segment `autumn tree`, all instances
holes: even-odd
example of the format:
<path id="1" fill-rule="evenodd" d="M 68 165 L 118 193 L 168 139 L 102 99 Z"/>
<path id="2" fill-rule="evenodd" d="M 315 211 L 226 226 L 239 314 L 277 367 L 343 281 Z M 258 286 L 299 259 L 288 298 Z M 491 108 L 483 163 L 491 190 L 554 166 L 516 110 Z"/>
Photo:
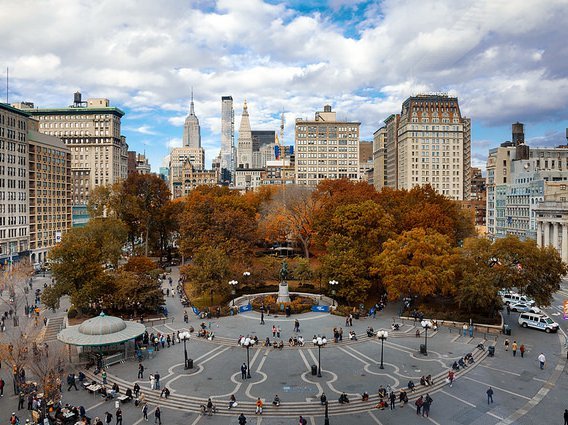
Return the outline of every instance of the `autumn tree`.
<path id="1" fill-rule="evenodd" d="M 7 291 L 11 301 L 5 299 L 0 296 L 0 302 L 3 302 L 7 308 L 13 310 L 13 323 L 15 327 L 19 325 L 20 300 L 24 299 L 27 305 L 28 284 L 27 283 L 32 276 L 34 271 L 29 259 L 23 258 L 16 262 L 4 266 L 4 270 L 0 272 L 0 293 Z"/>
<path id="2" fill-rule="evenodd" d="M 232 191 L 225 187 L 200 186 L 191 192 L 184 200 L 184 207 L 180 220 L 180 250 L 186 257 L 195 256 L 200 249 L 205 246 L 218 249 L 231 257 L 232 262 L 237 258 L 242 262 L 251 256 L 256 238 L 256 220 L 257 210 L 238 191 Z"/>
<path id="3" fill-rule="evenodd" d="M 166 184 L 160 177 L 150 174 L 142 174 L 134 173 L 121 183 L 116 192 L 113 198 L 113 207 L 116 212 L 118 217 L 128 226 L 130 239 L 134 246 L 134 240 L 138 237 L 143 237 L 145 248 L 145 256 L 148 256 L 149 246 L 150 242 L 148 237 L 153 233 L 154 227 L 159 220 L 163 219 L 164 208 L 170 201 L 170 192 Z"/>
<path id="4" fill-rule="evenodd" d="M 460 251 L 460 260 L 458 269 L 459 273 L 458 281 L 456 283 L 456 289 L 455 298 L 460 309 L 464 309 L 470 313 L 475 312 L 483 312 L 489 315 L 493 315 L 501 306 L 501 300 L 497 293 L 499 288 L 499 281 L 492 268 L 495 264 L 492 251 L 492 244 L 490 240 L 486 238 L 469 238 L 464 241 L 463 247 Z"/>
<path id="5" fill-rule="evenodd" d="M 112 310 L 130 313 L 135 317 L 142 313 L 156 313 L 161 306 L 165 304 L 164 295 L 162 291 L 161 286 L 157 278 L 150 273 L 154 269 L 149 269 L 141 266 L 130 271 L 122 269 L 110 274 L 114 282 L 115 291 L 110 300 Z"/>
<path id="6" fill-rule="evenodd" d="M 264 232 L 264 236 L 265 240 L 279 241 L 282 242 L 290 240 L 299 243 L 302 247 L 305 258 L 310 258 L 310 250 L 315 233 L 314 224 L 314 219 L 320 207 L 320 202 L 312 196 L 312 192 L 311 188 L 295 186 L 293 187 L 283 187 L 276 191 L 268 201 L 264 203 L 264 208 L 261 212 L 261 223 L 260 227 Z"/>
<path id="7" fill-rule="evenodd" d="M 449 237 L 432 230 L 426 230 L 422 228 L 415 228 L 400 235 L 384 243 L 382 252 L 375 258 L 373 271 L 379 275 L 386 288 L 390 300 L 396 300 L 403 296 L 411 295 L 426 296 L 437 294 L 452 295 L 455 289 L 455 269 L 458 259 Z"/>
<path id="8" fill-rule="evenodd" d="M 410 190 L 396 190 L 385 188 L 377 194 L 377 201 L 393 217 L 395 226 L 394 231 L 399 234 L 419 227 L 433 230 L 448 237 L 451 244 L 457 247 L 464 239 L 475 235 L 474 221 L 467 211 L 462 209 L 459 203 L 448 198 L 435 191 L 430 185 L 414 187 Z"/>
<path id="9" fill-rule="evenodd" d="M 184 266 L 182 272 L 191 284 L 191 290 L 194 295 L 198 296 L 209 293 L 228 294 L 230 290 L 228 283 L 229 279 L 233 274 L 230 267 L 230 261 L 222 248 L 205 245 L 196 250 L 190 265 Z"/>
<path id="10" fill-rule="evenodd" d="M 79 309 L 89 309 L 92 304 L 100 302 L 101 298 L 105 298 L 112 293 L 113 282 L 104 271 L 104 264 L 108 263 L 117 264 L 121 253 L 121 248 L 126 240 L 126 230 L 121 222 L 115 219 L 91 219 L 85 227 L 72 229 L 63 236 L 62 241 L 51 250 L 49 256 L 53 275 L 56 279 L 55 284 L 45 289 L 42 295 L 42 301 L 50 308 L 57 308 L 60 296 L 69 295 L 73 304 Z"/>

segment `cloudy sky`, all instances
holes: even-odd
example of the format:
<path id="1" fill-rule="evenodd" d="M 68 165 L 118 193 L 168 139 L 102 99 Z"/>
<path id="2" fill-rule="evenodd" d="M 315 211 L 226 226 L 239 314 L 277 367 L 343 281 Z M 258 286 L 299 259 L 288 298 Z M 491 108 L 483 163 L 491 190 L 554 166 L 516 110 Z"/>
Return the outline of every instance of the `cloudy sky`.
<path id="1" fill-rule="evenodd" d="M 285 143 L 292 144 L 295 117 L 310 117 L 326 103 L 332 104 L 339 117 L 362 122 L 362 140 L 369 140 L 389 114 L 400 112 L 402 101 L 410 95 L 427 92 L 446 92 L 459 97 L 462 113 L 473 120 L 473 165 L 484 165 L 487 150 L 510 138 L 511 122 L 524 121 L 528 142 L 533 145 L 556 145 L 565 143 L 565 129 L 568 125 L 568 26 L 565 21 L 568 0 L 410 0 L 404 1 L 314 0 L 159 0 L 0 0 L 0 62 L 2 78 L 10 67 L 10 102 L 31 101 L 40 107 L 59 107 L 71 104 L 73 92 L 79 89 L 85 97 L 105 97 L 126 112 L 122 128 L 132 151 L 146 151 L 156 172 L 171 147 L 180 145 L 183 120 L 188 111 L 190 90 L 194 88 L 196 113 L 200 120 L 207 164 L 219 152 L 221 96 L 230 95 L 235 99 L 236 130 L 239 124 L 243 100 L 247 99 L 253 129 L 278 129 L 282 110 L 286 116 Z M 5 86 L 1 83 L 0 98 L 5 101 Z"/>

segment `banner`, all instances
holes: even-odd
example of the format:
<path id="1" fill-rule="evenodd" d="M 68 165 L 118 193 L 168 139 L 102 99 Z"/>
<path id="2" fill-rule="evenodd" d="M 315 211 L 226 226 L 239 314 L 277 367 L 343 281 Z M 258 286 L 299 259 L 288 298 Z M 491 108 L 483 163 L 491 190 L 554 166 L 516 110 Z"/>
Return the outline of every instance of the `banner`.
<path id="1" fill-rule="evenodd" d="M 198 307 L 192 306 L 192 310 L 194 313 L 195 314 L 198 316 L 199 316 L 200 312 L 197 308 Z"/>
<path id="2" fill-rule="evenodd" d="M 329 306 L 322 305 L 318 305 L 316 306 L 312 306 L 311 310 L 314 312 L 329 312 Z"/>
<path id="3" fill-rule="evenodd" d="M 246 304 L 248 305 L 240 306 L 239 307 L 239 313 L 250 311 L 252 311 L 252 305 L 250 304 Z"/>

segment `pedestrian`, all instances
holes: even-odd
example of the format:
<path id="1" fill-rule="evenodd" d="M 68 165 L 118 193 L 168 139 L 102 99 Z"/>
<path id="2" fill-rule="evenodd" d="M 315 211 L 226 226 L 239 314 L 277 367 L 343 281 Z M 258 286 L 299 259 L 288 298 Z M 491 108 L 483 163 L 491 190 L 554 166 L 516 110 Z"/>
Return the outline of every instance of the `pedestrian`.
<path id="1" fill-rule="evenodd" d="M 142 363 L 139 363 L 138 368 L 138 379 L 143 379 L 144 367 Z"/>
<path id="2" fill-rule="evenodd" d="M 239 425 L 246 425 L 247 421 L 247 420 L 243 413 L 241 413 L 238 418 L 238 421 Z"/>
<path id="3" fill-rule="evenodd" d="M 564 425 L 568 425 L 568 409 L 565 409 L 564 416 Z"/>
<path id="4" fill-rule="evenodd" d="M 147 403 L 144 403 L 144 405 L 142 409 L 143 417 L 144 420 L 147 421 L 148 421 L 148 407 Z"/>
<path id="5" fill-rule="evenodd" d="M 24 406 L 25 396 L 23 392 L 20 392 L 18 398 L 18 410 L 24 409 L 23 408 Z"/>
<path id="6" fill-rule="evenodd" d="M 106 371 L 103 370 L 101 375 L 103 384 L 106 385 L 107 383 L 107 375 Z"/>
<path id="7" fill-rule="evenodd" d="M 280 337 L 281 333 L 281 328 L 279 325 L 277 328 L 277 338 L 280 338 L 281 336 Z"/>
<path id="8" fill-rule="evenodd" d="M 161 425 L 161 411 L 159 406 L 157 406 L 154 412 L 155 418 L 155 423 L 159 423 L 157 424 Z"/>
<path id="9" fill-rule="evenodd" d="M 122 411 L 119 406 L 119 408 L 116 411 L 115 416 L 116 414 L 116 425 L 122 425 Z"/>
<path id="10" fill-rule="evenodd" d="M 524 358 L 524 354 L 526 349 L 524 345 L 525 344 L 521 344 L 521 347 L 520 345 L 519 349 L 521 356 L 521 358 Z"/>
<path id="11" fill-rule="evenodd" d="M 432 404 L 433 400 L 429 395 L 428 393 L 427 393 L 424 400 L 422 408 L 422 416 L 424 416 L 429 417 L 429 413 L 431 404 Z"/>
<path id="12" fill-rule="evenodd" d="M 261 414 L 262 416 L 263 408 L 263 403 L 260 397 L 258 397 L 256 403 L 256 407 L 255 414 Z"/>
<path id="13" fill-rule="evenodd" d="M 272 333 L 274 339 L 276 336 L 276 327 L 274 324 L 272 327 Z"/>
<path id="14" fill-rule="evenodd" d="M 160 389 L 160 376 L 158 372 L 155 372 L 154 376 L 155 382 L 155 387 L 157 390 Z"/>
<path id="15" fill-rule="evenodd" d="M 243 362 L 242 366 L 241 367 L 241 379 L 247 379 L 247 365 Z"/>
<path id="16" fill-rule="evenodd" d="M 493 396 L 494 392 L 492 388 L 490 386 L 487 391 L 486 390 L 488 404 L 493 403 Z"/>
<path id="17" fill-rule="evenodd" d="M 263 325 L 265 324 L 264 317 L 264 311 L 261 312 L 260 324 Z"/>
<path id="18" fill-rule="evenodd" d="M 415 402 L 416 410 L 416 414 L 419 415 L 421 414 L 421 410 L 423 405 L 424 400 L 422 394 Z"/>
<path id="19" fill-rule="evenodd" d="M 508 351 L 509 347 L 510 344 L 508 339 L 505 339 L 504 343 L 505 351 Z"/>
<path id="20" fill-rule="evenodd" d="M 510 315 L 511 309 L 510 305 L 508 303 L 506 308 L 507 312 L 507 315 Z"/>
<path id="21" fill-rule="evenodd" d="M 546 360 L 545 355 L 541 352 L 539 356 L 538 355 L 538 360 L 540 365 L 540 369 L 543 370 L 545 365 Z"/>
<path id="22" fill-rule="evenodd" d="M 113 415 L 109 412 L 107 412 L 109 411 L 105 412 L 105 423 L 108 425 L 111 423 Z"/>
<path id="23" fill-rule="evenodd" d="M 156 389 L 156 382 L 155 378 L 153 374 L 151 374 L 149 378 L 150 384 L 151 389 L 154 390 Z"/>
<path id="24" fill-rule="evenodd" d="M 44 322 L 44 326 L 48 326 L 47 325 L 48 320 L 47 317 L 44 317 L 43 322 Z"/>
<path id="25" fill-rule="evenodd" d="M 511 346 L 513 357 L 516 357 L 516 353 L 518 345 L 517 344 L 516 340 L 514 340 L 512 346 Z"/>
<path id="26" fill-rule="evenodd" d="M 1 378 L 0 379 L 0 397 L 3 397 L 4 396 L 3 392 L 4 392 L 5 381 Z"/>
<path id="27" fill-rule="evenodd" d="M 307 425 L 307 420 L 300 415 L 298 424 L 301 425 Z"/>
<path id="28" fill-rule="evenodd" d="M 449 386 L 452 387 L 455 376 L 455 374 L 453 370 L 449 370 L 448 375 Z"/>
<path id="29" fill-rule="evenodd" d="M 396 399 L 396 394 L 395 396 L 394 391 L 391 391 L 389 395 L 390 405 L 390 409 L 393 410 L 397 407 L 395 405 Z"/>
<path id="30" fill-rule="evenodd" d="M 76 379 L 74 373 L 72 373 L 68 375 L 67 380 L 68 387 L 68 391 L 70 391 L 73 386 L 77 391 L 78 389 L 76 383 Z"/>

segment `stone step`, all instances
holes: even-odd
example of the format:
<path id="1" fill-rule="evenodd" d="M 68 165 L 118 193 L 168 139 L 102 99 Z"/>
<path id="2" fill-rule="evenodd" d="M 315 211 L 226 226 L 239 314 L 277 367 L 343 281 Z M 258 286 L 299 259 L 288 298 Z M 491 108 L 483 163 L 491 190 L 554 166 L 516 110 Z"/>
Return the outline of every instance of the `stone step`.
<path id="1" fill-rule="evenodd" d="M 202 405 L 206 404 L 207 398 L 195 397 L 173 393 L 166 399 L 160 397 L 161 390 L 151 390 L 143 389 L 143 393 L 147 402 L 165 407 L 196 413 L 200 413 Z M 266 400 L 263 416 L 293 417 L 302 412 L 313 411 L 315 407 L 323 409 L 317 398 L 312 401 L 283 403 L 278 407 L 273 407 L 270 400 Z M 378 395 L 374 394 L 369 396 L 369 401 L 363 402 L 360 398 L 354 399 L 348 404 L 339 404 L 337 400 L 329 400 L 328 410 L 330 414 L 362 413 L 374 409 L 379 400 Z M 419 382 L 414 393 L 408 393 L 409 403 L 413 408 L 415 400 L 426 393 L 433 394 L 441 390 L 447 385 L 445 381 L 448 371 L 444 371 L 433 377 L 434 386 L 421 386 Z M 472 369 L 488 355 L 487 351 L 476 350 L 472 353 L 476 363 L 456 372 L 456 379 Z M 234 416 L 234 410 L 227 409 L 228 401 L 213 399 L 218 409 L 215 415 L 228 416 Z M 239 401 L 239 406 L 236 410 L 248 412 L 254 412 L 256 404 L 252 401 Z M 132 388 L 133 384 L 123 379 L 108 374 L 108 382 L 116 382 L 119 386 Z M 100 383 L 100 375 L 95 375 L 87 370 L 86 375 L 88 380 L 94 380 Z M 393 388 L 397 395 L 399 388 Z"/>

